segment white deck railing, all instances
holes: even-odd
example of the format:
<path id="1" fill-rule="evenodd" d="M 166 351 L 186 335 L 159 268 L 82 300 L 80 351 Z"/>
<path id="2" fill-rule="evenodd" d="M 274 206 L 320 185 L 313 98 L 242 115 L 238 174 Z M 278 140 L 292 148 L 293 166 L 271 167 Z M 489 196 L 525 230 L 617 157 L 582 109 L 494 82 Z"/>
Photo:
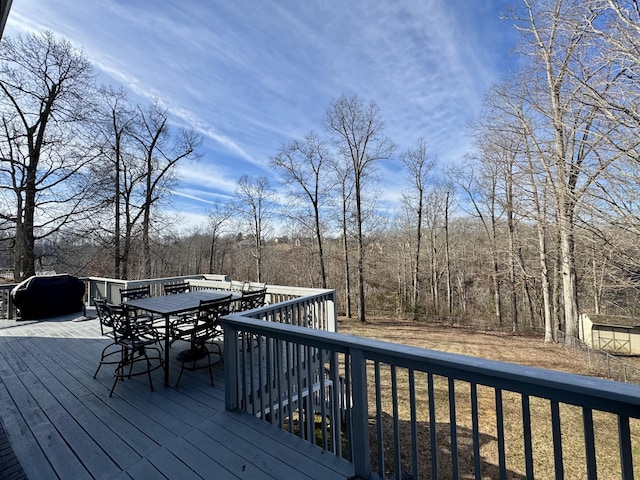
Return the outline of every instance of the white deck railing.
<path id="1" fill-rule="evenodd" d="M 640 462 L 632 456 L 640 450 L 640 386 L 423 349 L 291 325 L 262 321 L 282 317 L 277 304 L 243 314 L 234 314 L 222 319 L 225 331 L 225 373 L 226 409 L 242 409 L 324 448 L 328 452 L 352 460 L 360 478 L 403 478 L 403 470 L 410 472 L 413 478 L 535 478 L 576 478 L 595 479 L 599 477 L 633 479 L 640 469 Z M 294 309 L 295 301 L 287 303 L 287 311 Z M 549 435 L 540 436 L 542 423 Z M 322 320 L 312 319 L 311 324 L 322 324 Z M 487 450 L 496 452 L 489 459 Z M 514 445 L 513 435 L 520 440 Z"/>

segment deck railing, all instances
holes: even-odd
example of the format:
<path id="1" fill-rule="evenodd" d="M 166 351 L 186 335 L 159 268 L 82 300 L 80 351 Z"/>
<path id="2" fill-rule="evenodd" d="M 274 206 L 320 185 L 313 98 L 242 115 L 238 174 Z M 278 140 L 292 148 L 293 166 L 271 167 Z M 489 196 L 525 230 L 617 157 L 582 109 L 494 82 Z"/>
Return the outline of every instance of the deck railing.
<path id="1" fill-rule="evenodd" d="M 85 291 L 84 302 L 86 306 L 91 306 L 94 298 L 103 298 L 112 303 L 120 303 L 120 289 L 129 288 L 145 285 L 150 285 L 152 295 L 164 295 L 164 285 L 185 282 L 192 282 L 193 289 L 220 289 L 233 290 L 251 287 L 254 283 L 232 281 L 225 275 L 199 274 L 195 275 L 135 280 L 128 280 L 103 277 L 81 277 L 80 279 L 85 282 Z M 16 283 L 0 285 L 0 319 L 16 318 L 16 309 L 10 294 L 11 290 L 19 284 Z M 301 289 L 305 291 L 309 289 Z"/>
<path id="2" fill-rule="evenodd" d="M 85 277 L 81 278 L 85 283 L 85 305 L 91 306 L 94 298 L 103 298 L 112 303 L 120 303 L 120 289 L 129 288 L 146 285 L 151 285 L 151 294 L 155 296 L 164 294 L 164 285 L 185 282 L 189 282 L 193 290 L 211 289 L 222 290 L 242 290 L 253 289 L 268 286 L 266 300 L 268 304 L 280 303 L 302 297 L 312 297 L 323 290 L 310 288 L 272 285 L 267 285 L 255 282 L 246 282 L 231 280 L 227 275 L 205 274 L 148 279 L 134 280 L 129 280 L 100 277 Z M 16 310 L 10 292 L 18 283 L 0 284 L 0 319 L 15 318 Z M 324 327 L 335 329 L 335 301 L 331 300 L 332 311 L 321 314 L 318 318 L 331 319 L 331 324 Z"/>
<path id="3" fill-rule="evenodd" d="M 640 462 L 632 458 L 640 452 L 640 386 L 423 349 L 291 325 L 264 321 L 275 317 L 276 304 L 244 314 L 235 314 L 224 318 L 226 408 L 244 410 L 324 448 L 328 452 L 352 461 L 360 478 L 427 478 L 631 478 L 640 477 Z"/>

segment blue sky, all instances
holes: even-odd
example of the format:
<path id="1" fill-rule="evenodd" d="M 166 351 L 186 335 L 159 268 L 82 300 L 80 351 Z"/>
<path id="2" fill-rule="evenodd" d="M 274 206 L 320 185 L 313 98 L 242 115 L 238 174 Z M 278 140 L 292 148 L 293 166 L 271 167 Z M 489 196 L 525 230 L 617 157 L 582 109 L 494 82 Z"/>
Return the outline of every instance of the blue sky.
<path id="1" fill-rule="evenodd" d="M 493 83 L 499 81 L 514 59 L 512 52 L 517 35 L 511 23 L 499 18 L 515 0 L 215 0 L 14 0 L 5 30 L 5 36 L 49 29 L 82 48 L 105 82 L 129 90 L 133 102 L 159 97 L 169 110 L 173 123 L 192 128 L 204 136 L 203 159 L 197 164 L 185 164 L 181 169 L 182 182 L 172 207 L 184 214 L 186 224 L 197 224 L 213 200 L 230 197 L 241 175 L 267 175 L 274 187 L 279 184 L 268 164 L 282 144 L 313 131 L 321 132 L 324 113 L 333 100 L 342 94 L 359 96 L 364 101 L 374 100 L 380 107 L 386 133 L 397 145 L 396 157 L 379 165 L 384 182 L 382 200 L 392 208 L 405 183 L 397 156 L 423 136 L 441 165 L 459 161 L 472 145 L 465 127 L 480 111 L 484 96 Z"/>

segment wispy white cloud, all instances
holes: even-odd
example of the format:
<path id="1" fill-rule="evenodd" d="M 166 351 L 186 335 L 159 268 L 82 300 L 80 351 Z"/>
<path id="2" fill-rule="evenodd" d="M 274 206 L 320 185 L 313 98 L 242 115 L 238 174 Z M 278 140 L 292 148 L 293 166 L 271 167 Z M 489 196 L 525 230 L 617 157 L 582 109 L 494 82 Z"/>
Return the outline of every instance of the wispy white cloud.
<path id="1" fill-rule="evenodd" d="M 512 40 L 511 27 L 497 20 L 508 0 L 397 0 L 393 1 L 341 0 L 235 0 L 130 1 L 120 0 L 21 0 L 14 2 L 5 33 L 10 35 L 26 31 L 53 30 L 82 48 L 106 81 L 122 85 L 141 101 L 159 97 L 171 112 L 174 123 L 194 129 L 205 137 L 202 163 L 181 167 L 182 186 L 178 191 L 182 199 L 204 209 L 211 195 L 232 195 L 241 174 L 270 175 L 269 160 L 283 143 L 321 129 L 323 116 L 331 101 L 346 92 L 379 103 L 388 135 L 398 146 L 398 153 L 423 136 L 443 164 L 460 159 L 470 142 L 465 136 L 465 127 L 481 107 L 482 99 L 490 84 L 498 79 Z M 403 180 L 399 175 L 396 181 L 387 184 L 385 198 L 399 198 Z M 399 166 L 381 167 L 385 175 L 400 171 Z"/>

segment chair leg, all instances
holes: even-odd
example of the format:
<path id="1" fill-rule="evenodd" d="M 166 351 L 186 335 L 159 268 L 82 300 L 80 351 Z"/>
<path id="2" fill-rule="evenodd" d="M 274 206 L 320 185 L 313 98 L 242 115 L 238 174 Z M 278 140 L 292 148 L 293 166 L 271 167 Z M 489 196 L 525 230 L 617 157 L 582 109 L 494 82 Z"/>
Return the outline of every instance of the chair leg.
<path id="1" fill-rule="evenodd" d="M 210 352 L 208 355 L 208 366 L 211 384 L 211 386 L 214 386 L 213 371 L 212 364 L 210 356 Z"/>
<path id="2" fill-rule="evenodd" d="M 112 396 L 118 381 L 121 380 L 146 373 L 149 381 L 149 385 L 152 393 L 154 390 L 151 372 L 159 367 L 152 367 L 151 358 L 148 354 L 148 350 L 152 350 L 158 353 L 159 366 L 164 370 L 165 366 L 162 357 L 162 352 L 157 348 L 150 348 L 130 349 L 126 347 L 122 347 L 122 359 L 118 364 L 114 372 L 114 376 L 115 378 L 109 396 Z M 146 364 L 146 371 L 133 372 L 134 363 L 144 361 Z M 125 373 L 126 366 L 129 365 L 128 372 Z"/>
<path id="3" fill-rule="evenodd" d="M 181 368 L 180 373 L 175 385 L 176 389 L 178 387 L 182 377 L 185 369 L 192 370 L 196 370 L 201 369 L 206 367 L 204 366 L 197 367 L 196 365 L 198 361 L 203 359 L 204 357 L 199 358 L 195 355 L 192 361 L 191 359 L 191 366 L 186 368 L 185 364 L 190 360 L 183 359 L 181 363 Z M 206 368 L 207 367 L 209 371 L 211 386 L 214 386 L 213 369 L 213 365 L 211 357 L 212 353 L 208 349 L 206 344 L 201 344 L 200 347 L 205 349 L 206 352 L 207 362 Z M 191 348 L 193 349 L 197 348 L 192 346 Z"/>
<path id="4" fill-rule="evenodd" d="M 99 362 L 98 366 L 93 376 L 94 380 L 96 378 L 101 368 L 104 364 L 117 364 L 120 362 L 115 360 L 107 361 L 105 359 L 113 355 L 120 354 L 120 350 L 114 350 L 110 352 L 108 351 L 110 348 L 117 347 L 117 344 L 111 343 L 104 347 L 101 353 L 101 358 Z"/>
<path id="5" fill-rule="evenodd" d="M 181 365 L 181 368 L 180 373 L 175 385 L 176 389 L 178 387 L 184 371 L 184 360 Z"/>
<path id="6" fill-rule="evenodd" d="M 147 368 L 147 372 L 151 391 L 153 392 L 154 391 L 151 374 L 151 365 L 146 349 L 144 351 L 144 355 L 146 360 Z"/>
<path id="7" fill-rule="evenodd" d="M 125 366 L 128 362 L 129 356 L 129 352 L 127 346 L 121 346 L 121 359 L 118 363 L 114 372 L 114 381 L 112 387 L 110 391 L 109 397 L 112 397 L 114 391 L 117 384 L 118 380 L 124 380 L 124 370 Z"/>

